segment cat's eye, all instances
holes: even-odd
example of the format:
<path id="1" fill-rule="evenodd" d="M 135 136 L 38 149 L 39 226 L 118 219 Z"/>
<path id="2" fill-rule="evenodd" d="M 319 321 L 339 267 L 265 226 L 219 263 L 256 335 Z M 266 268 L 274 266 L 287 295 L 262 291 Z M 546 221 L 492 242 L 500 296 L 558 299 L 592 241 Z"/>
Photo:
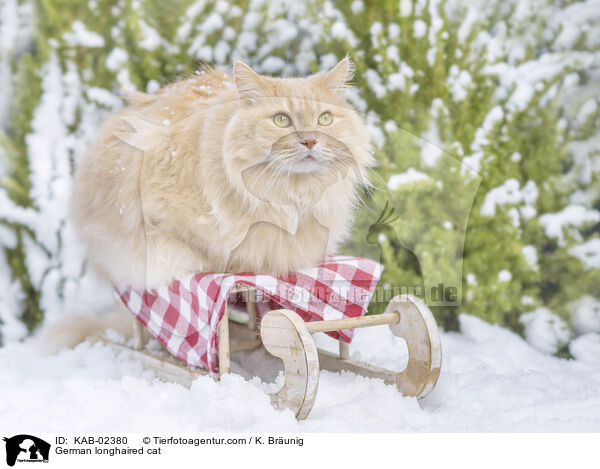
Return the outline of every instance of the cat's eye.
<path id="1" fill-rule="evenodd" d="M 324 112 L 319 116 L 318 121 L 319 125 L 326 126 L 331 124 L 333 120 L 333 116 L 328 112 Z"/>
<path id="2" fill-rule="evenodd" d="M 291 124 L 291 120 L 289 116 L 284 113 L 278 113 L 273 117 L 273 121 L 278 127 L 283 128 L 289 127 Z"/>

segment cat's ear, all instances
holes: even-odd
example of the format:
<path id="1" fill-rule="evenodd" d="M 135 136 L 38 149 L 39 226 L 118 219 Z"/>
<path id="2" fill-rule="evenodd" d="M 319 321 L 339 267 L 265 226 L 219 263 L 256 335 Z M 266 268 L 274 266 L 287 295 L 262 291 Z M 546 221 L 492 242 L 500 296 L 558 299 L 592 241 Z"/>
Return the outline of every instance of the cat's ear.
<path id="1" fill-rule="evenodd" d="M 322 77 L 322 79 L 327 87 L 334 92 L 341 91 L 346 87 L 349 81 L 351 81 L 354 75 L 354 65 L 350 60 L 348 56 L 345 56 L 341 61 Z"/>
<path id="2" fill-rule="evenodd" d="M 254 99 L 264 97 L 273 96 L 273 90 L 271 84 L 263 77 L 262 77 L 255 72 L 246 64 L 240 61 L 235 61 L 233 67 L 233 73 L 236 86 L 241 99 L 250 102 Z"/>

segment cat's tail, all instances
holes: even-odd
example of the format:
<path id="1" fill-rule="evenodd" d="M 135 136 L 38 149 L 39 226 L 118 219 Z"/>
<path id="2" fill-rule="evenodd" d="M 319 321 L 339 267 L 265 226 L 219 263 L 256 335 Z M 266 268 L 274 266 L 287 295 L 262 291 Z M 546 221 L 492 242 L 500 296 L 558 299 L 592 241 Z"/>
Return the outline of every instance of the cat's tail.
<path id="1" fill-rule="evenodd" d="M 36 338 L 36 345 L 41 352 L 47 354 L 54 354 L 65 348 L 72 348 L 89 338 L 93 336 L 101 336 L 107 329 L 111 329 L 127 338 L 132 337 L 131 315 L 119 308 L 100 317 L 75 314 L 68 316 L 63 319 L 46 326 L 43 326 Z"/>

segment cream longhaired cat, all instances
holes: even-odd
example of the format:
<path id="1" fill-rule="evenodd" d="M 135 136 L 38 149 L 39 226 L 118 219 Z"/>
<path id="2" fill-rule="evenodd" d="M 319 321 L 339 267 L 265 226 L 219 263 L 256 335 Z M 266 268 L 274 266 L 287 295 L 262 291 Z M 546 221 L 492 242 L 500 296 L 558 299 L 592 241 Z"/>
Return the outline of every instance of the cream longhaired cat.
<path id="1" fill-rule="evenodd" d="M 346 57 L 329 72 L 304 78 L 276 78 L 259 75 L 241 61 L 234 64 L 232 81 L 224 72 L 211 71 L 165 87 L 154 95 L 135 94 L 130 105 L 108 119 L 86 157 L 80 163 L 75 174 L 73 209 L 75 222 L 87 246 L 91 264 L 114 284 L 149 289 L 189 274 L 204 271 L 266 271 L 278 274 L 316 265 L 325 253 L 333 253 L 348 234 L 358 185 L 367 182 L 366 167 L 373 164 L 367 130 L 358 114 L 345 102 L 344 89 L 352 76 L 352 64 Z"/>

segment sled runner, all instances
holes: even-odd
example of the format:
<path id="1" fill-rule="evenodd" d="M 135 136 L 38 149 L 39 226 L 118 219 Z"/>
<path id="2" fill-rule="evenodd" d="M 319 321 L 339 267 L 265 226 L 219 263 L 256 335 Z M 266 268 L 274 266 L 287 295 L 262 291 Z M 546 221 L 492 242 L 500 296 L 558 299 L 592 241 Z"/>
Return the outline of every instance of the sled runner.
<path id="1" fill-rule="evenodd" d="M 274 406 L 292 410 L 297 419 L 305 419 L 310 412 L 316 399 L 320 369 L 336 372 L 347 371 L 371 378 L 378 378 L 394 386 L 405 396 L 425 397 L 433 388 L 438 378 L 441 364 L 441 345 L 437 325 L 429 308 L 419 299 L 411 295 L 401 295 L 392 299 L 383 314 L 364 316 L 381 272 L 381 266 L 371 260 L 341 256 L 328 256 L 319 267 L 295 273 L 283 278 L 260 274 L 199 274 L 152 292 L 140 292 L 127 288 L 117 290 L 124 304 L 135 317 L 133 321 L 134 340 L 132 346 L 115 343 L 107 339 L 101 339 L 117 349 L 131 351 L 145 366 L 154 370 L 160 378 L 188 386 L 199 376 L 208 374 L 217 378 L 230 372 L 230 356 L 234 353 L 251 351 L 263 346 L 267 352 L 283 361 L 285 376 L 283 387 L 271 397 Z M 409 355 L 408 364 L 402 372 L 395 372 L 351 359 L 349 349 L 354 329 L 387 325 L 391 333 L 406 340 Z M 318 333 L 325 333 L 340 341 L 338 354 L 317 349 L 312 336 Z M 172 355 L 148 350 L 145 342 L 145 330 L 160 341 Z M 234 312 L 245 309 L 243 314 Z"/>

